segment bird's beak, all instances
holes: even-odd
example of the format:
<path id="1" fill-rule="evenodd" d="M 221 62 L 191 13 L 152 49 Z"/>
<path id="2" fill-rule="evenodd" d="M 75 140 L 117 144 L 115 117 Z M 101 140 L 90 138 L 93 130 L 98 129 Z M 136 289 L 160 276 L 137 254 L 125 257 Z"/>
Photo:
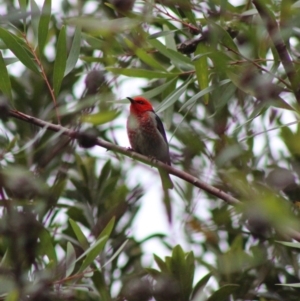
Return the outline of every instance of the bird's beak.
<path id="1" fill-rule="evenodd" d="M 129 101 L 133 104 L 135 102 L 134 99 L 133 99 L 129 97 L 126 98 L 130 100 Z"/>

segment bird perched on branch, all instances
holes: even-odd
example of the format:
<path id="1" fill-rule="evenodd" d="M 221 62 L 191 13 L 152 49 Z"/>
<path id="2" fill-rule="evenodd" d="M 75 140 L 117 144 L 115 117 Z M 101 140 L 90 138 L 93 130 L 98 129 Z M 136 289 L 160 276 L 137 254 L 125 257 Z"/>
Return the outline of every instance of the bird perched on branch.
<path id="1" fill-rule="evenodd" d="M 156 114 L 150 102 L 146 99 L 140 96 L 132 98 L 127 97 L 131 103 L 130 108 L 130 114 L 127 121 L 127 132 L 132 149 L 141 154 L 147 156 L 152 157 L 169 165 L 171 165 L 170 159 L 169 148 L 163 124 L 159 117 Z M 164 190 L 173 188 L 173 184 L 168 173 L 162 169 L 158 169 L 160 174 Z"/>

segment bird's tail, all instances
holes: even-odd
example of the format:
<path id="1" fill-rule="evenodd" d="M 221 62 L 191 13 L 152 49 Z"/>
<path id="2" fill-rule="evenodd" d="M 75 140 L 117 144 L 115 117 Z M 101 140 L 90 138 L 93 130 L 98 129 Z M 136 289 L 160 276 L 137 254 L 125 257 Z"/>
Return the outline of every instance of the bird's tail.
<path id="1" fill-rule="evenodd" d="M 165 170 L 159 169 L 160 177 L 161 177 L 162 185 L 164 190 L 169 189 L 173 189 L 174 187 L 173 183 L 170 177 L 170 176 Z"/>

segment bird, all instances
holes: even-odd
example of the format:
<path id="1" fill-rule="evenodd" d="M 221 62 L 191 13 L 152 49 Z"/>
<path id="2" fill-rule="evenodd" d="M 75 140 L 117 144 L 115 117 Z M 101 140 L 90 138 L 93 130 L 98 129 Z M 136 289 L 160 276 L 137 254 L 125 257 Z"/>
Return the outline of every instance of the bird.
<path id="1" fill-rule="evenodd" d="M 127 122 L 127 132 L 131 148 L 138 153 L 158 160 L 166 164 L 171 165 L 169 147 L 164 127 L 162 121 L 155 112 L 151 103 L 145 98 L 141 96 L 137 96 L 133 98 L 127 97 L 131 103 L 130 106 L 130 113 Z M 163 189 L 165 190 L 174 188 L 173 183 L 168 173 L 162 169 L 158 169 L 161 177 Z"/>

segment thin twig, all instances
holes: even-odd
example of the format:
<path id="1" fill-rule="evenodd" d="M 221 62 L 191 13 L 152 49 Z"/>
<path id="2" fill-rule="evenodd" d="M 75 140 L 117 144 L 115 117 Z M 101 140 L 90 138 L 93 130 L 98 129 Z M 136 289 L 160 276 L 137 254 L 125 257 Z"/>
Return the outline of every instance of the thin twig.
<path id="1" fill-rule="evenodd" d="M 235 205 L 239 203 L 239 200 L 230 195 L 223 191 L 215 187 L 203 182 L 197 178 L 183 171 L 177 169 L 162 162 L 154 160 L 130 150 L 127 148 L 119 146 L 98 138 L 95 144 L 113 152 L 119 153 L 137 160 L 142 162 L 150 166 L 158 167 L 165 170 L 169 173 L 188 182 L 197 187 L 204 190 L 209 193 L 223 200 L 231 205 Z M 46 129 L 51 131 L 58 132 L 71 138 L 72 139 L 78 139 L 78 132 L 73 130 L 68 129 L 59 125 L 53 124 L 31 116 L 27 115 L 16 110 L 10 110 L 10 116 Z"/>
<path id="2" fill-rule="evenodd" d="M 185 27 L 189 28 L 193 30 L 199 31 L 199 28 L 191 24 L 177 18 L 173 16 L 165 9 L 165 11 L 164 11 L 161 9 L 156 5 L 154 7 L 161 13 L 167 16 L 174 21 L 178 22 L 185 26 Z"/>
<path id="3" fill-rule="evenodd" d="M 54 91 L 47 77 L 46 73 L 42 64 L 35 51 L 30 44 L 25 34 L 23 34 L 23 36 L 27 45 L 31 51 L 32 54 L 41 71 L 41 74 L 46 84 L 51 96 L 56 114 L 58 124 L 61 124 L 60 117 L 58 109 L 57 101 L 55 96 Z"/>
<path id="4" fill-rule="evenodd" d="M 288 83 L 285 81 L 280 77 L 274 74 L 267 69 L 263 67 L 256 62 L 257 60 L 258 59 L 252 60 L 250 59 L 233 49 L 223 44 L 220 44 L 225 47 L 230 51 L 241 57 L 246 61 L 252 64 L 258 68 L 259 69 L 269 74 L 280 81 L 281 82 L 288 88 L 292 89 L 292 86 Z"/>

